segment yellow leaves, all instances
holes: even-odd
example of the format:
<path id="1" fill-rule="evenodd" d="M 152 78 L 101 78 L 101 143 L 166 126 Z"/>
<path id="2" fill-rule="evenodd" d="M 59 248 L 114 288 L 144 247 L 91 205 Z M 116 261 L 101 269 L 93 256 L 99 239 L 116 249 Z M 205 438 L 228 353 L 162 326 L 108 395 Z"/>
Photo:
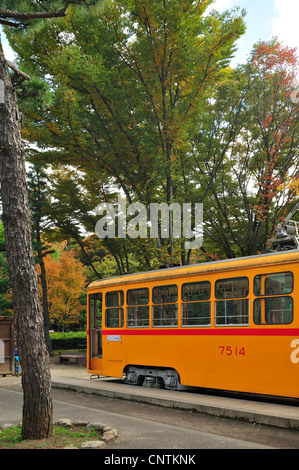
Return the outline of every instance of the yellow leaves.
<path id="1" fill-rule="evenodd" d="M 80 295 L 85 288 L 86 278 L 83 272 L 83 265 L 74 255 L 74 251 L 66 251 L 67 242 L 63 241 L 52 246 L 57 254 L 52 255 L 48 254 L 44 259 L 46 274 L 50 320 L 64 325 L 78 323 L 81 309 L 80 300 Z M 38 272 L 40 270 L 38 265 Z"/>
<path id="2" fill-rule="evenodd" d="M 282 191 L 285 190 L 290 190 L 288 191 L 293 192 L 297 195 L 295 196 L 299 196 L 299 175 L 293 178 L 289 178 L 286 182 L 279 186 L 278 190 Z"/>
<path id="3" fill-rule="evenodd" d="M 22 136 L 25 140 L 29 140 L 30 136 L 30 132 L 28 128 L 27 127 L 23 127 L 22 130 Z"/>
<path id="4" fill-rule="evenodd" d="M 64 98 L 66 102 L 76 103 L 77 101 L 77 99 L 76 92 L 70 88 L 66 87 L 64 91 Z"/>
<path id="5" fill-rule="evenodd" d="M 50 131 L 57 135 L 60 135 L 61 133 L 61 131 L 56 123 L 52 122 L 50 123 L 48 123 L 47 126 Z"/>

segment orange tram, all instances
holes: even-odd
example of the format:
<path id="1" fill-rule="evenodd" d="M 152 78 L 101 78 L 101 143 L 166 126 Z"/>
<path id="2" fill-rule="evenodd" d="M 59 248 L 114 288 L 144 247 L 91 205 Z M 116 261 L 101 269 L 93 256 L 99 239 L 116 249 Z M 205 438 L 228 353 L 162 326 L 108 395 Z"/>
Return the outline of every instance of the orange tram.
<path id="1" fill-rule="evenodd" d="M 176 390 L 179 384 L 183 385 L 277 396 L 299 398 L 299 250 L 293 250 L 243 258 L 199 264 L 109 278 L 91 283 L 88 288 L 87 367 L 90 374 L 123 378 L 129 384 L 152 386 Z"/>

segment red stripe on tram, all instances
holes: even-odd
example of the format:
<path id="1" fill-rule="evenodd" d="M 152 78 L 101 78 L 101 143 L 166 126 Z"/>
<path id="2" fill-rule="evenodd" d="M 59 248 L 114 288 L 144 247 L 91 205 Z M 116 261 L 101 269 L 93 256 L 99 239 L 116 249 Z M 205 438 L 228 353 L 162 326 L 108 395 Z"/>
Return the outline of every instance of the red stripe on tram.
<path id="1" fill-rule="evenodd" d="M 135 335 L 146 336 L 194 336 L 299 336 L 299 329 L 295 328 L 284 329 L 282 328 L 271 328 L 265 329 L 259 328 L 255 329 L 251 328 L 241 328 L 235 329 L 229 328 L 225 329 L 216 327 L 215 329 L 192 329 L 188 328 L 178 329 L 171 329 L 167 328 L 163 329 L 110 329 L 101 330 L 103 335 L 120 335 L 137 336 Z"/>

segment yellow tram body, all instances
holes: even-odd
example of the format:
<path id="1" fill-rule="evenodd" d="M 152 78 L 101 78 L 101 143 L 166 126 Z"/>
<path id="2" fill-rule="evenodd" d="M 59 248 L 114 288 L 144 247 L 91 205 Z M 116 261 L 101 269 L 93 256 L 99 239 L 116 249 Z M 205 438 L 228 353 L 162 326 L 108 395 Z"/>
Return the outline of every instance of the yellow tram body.
<path id="1" fill-rule="evenodd" d="M 299 251 L 294 250 L 231 260 L 226 260 L 116 277 L 93 282 L 88 288 L 87 356 L 88 373 L 121 378 L 126 373 L 128 383 L 142 384 L 147 380 L 175 390 L 178 384 L 216 389 L 299 398 Z"/>

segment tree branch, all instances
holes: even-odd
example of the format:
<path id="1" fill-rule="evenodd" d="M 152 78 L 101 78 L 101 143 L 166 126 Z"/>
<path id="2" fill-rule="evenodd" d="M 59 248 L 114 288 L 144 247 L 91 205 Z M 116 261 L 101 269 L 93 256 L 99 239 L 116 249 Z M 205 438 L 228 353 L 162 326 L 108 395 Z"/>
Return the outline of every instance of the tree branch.
<path id="1" fill-rule="evenodd" d="M 62 17 L 66 16 L 66 11 L 69 3 L 67 3 L 67 5 L 62 9 L 58 11 L 50 12 L 19 12 L 0 8 L 0 18 L 10 18 L 20 20 L 34 19 L 43 18 L 49 18 Z"/>
<path id="2" fill-rule="evenodd" d="M 22 71 L 18 68 L 11 62 L 7 60 L 6 62 L 10 69 L 12 69 L 18 76 L 22 77 L 23 80 L 31 80 L 31 77 L 24 72 Z"/>
<path id="3" fill-rule="evenodd" d="M 14 23 L 9 21 L 3 20 L 0 18 L 0 24 L 5 26 L 18 27 L 21 25 L 18 23 Z"/>

